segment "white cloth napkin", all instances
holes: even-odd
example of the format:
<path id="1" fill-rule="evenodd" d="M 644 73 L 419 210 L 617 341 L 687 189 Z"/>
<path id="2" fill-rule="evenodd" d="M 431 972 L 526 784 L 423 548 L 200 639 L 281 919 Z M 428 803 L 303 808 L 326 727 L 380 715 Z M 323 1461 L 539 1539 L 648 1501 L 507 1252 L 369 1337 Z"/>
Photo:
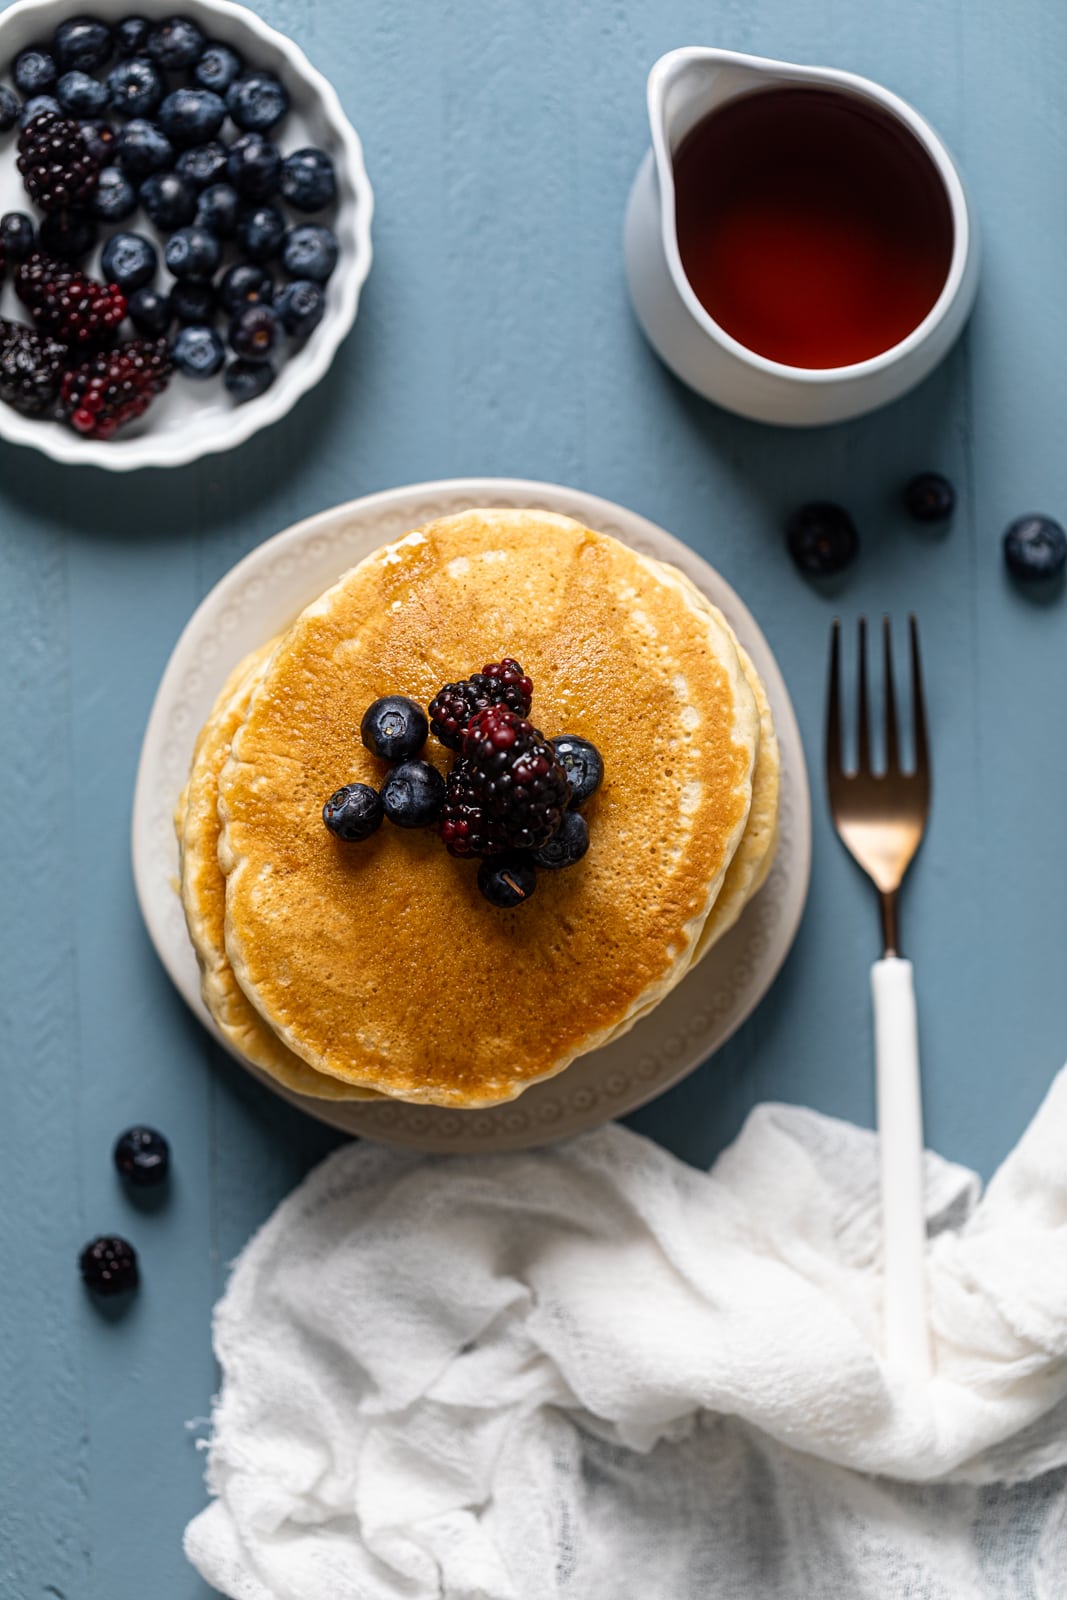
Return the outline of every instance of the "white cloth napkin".
<path id="1" fill-rule="evenodd" d="M 242 1254 L 215 1318 L 215 1342 L 223 1373 L 209 1456 L 210 1505 L 187 1528 L 186 1551 L 204 1578 L 234 1600 L 722 1600 L 1063 1598 L 1067 1577 L 1067 1068 L 1027 1133 L 980 1199 L 975 1175 L 932 1155 L 927 1158 L 930 1302 L 938 1375 L 927 1389 L 886 1368 L 880 1353 L 877 1145 L 874 1135 L 801 1109 L 762 1106 L 707 1175 L 617 1125 L 540 1153 L 431 1160 L 359 1144 L 335 1152 L 278 1210 Z"/>

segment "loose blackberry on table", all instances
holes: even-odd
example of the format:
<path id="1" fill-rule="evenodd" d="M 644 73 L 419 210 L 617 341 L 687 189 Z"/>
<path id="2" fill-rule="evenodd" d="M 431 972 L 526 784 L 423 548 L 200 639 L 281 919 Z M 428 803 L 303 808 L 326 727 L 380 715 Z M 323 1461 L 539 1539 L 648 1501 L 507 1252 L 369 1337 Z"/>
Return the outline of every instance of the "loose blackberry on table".
<path id="1" fill-rule="evenodd" d="M 90 1242 L 81 1253 L 79 1264 L 82 1277 L 87 1287 L 100 1296 L 110 1296 L 131 1291 L 139 1285 L 139 1272 L 136 1252 L 131 1244 L 120 1236 L 101 1236 Z"/>

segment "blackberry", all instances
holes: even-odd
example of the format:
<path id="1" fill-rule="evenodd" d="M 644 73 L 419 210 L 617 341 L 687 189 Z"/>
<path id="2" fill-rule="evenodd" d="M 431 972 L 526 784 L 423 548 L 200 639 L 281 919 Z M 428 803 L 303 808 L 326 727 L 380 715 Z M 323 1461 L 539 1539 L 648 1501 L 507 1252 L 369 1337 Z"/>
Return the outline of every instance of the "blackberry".
<path id="1" fill-rule="evenodd" d="M 38 331 L 72 347 L 107 341 L 116 331 L 126 314 L 127 299 L 117 286 L 98 282 L 36 250 L 19 267 L 15 280 L 16 294 L 30 312 Z"/>
<path id="2" fill-rule="evenodd" d="M 476 713 L 492 705 L 502 704 L 523 717 L 529 715 L 533 686 L 518 662 L 506 657 L 502 662 L 486 664 L 481 673 L 474 673 L 467 679 L 445 685 L 429 705 L 430 729 L 440 742 L 457 752 L 462 748 L 464 731 L 469 720 Z"/>
<path id="3" fill-rule="evenodd" d="M 120 1175 L 135 1187 L 153 1187 L 162 1184 L 168 1176 L 170 1160 L 169 1143 L 161 1133 L 147 1126 L 137 1125 L 128 1129 L 119 1136 L 113 1150 L 113 1161 Z"/>
<path id="4" fill-rule="evenodd" d="M 440 836 L 450 854 L 461 858 L 488 854 L 487 820 L 481 804 L 479 795 L 471 779 L 469 764 L 461 757 L 453 766 L 447 778 L 445 798 L 439 821 Z"/>
<path id="5" fill-rule="evenodd" d="M 0 399 L 23 414 L 30 416 L 46 415 L 54 409 L 59 393 L 63 362 L 67 355 L 65 346 L 25 325 L 0 319 Z"/>
<path id="6" fill-rule="evenodd" d="M 570 784 L 553 748 L 527 720 L 504 705 L 496 704 L 476 713 L 466 727 L 463 749 L 472 786 L 484 813 L 490 853 L 500 850 L 539 850 L 558 829 L 570 799 Z"/>
<path id="7" fill-rule="evenodd" d="M 136 1251 L 126 1240 L 118 1236 L 102 1236 L 91 1241 L 82 1251 L 79 1261 L 82 1278 L 89 1289 L 102 1296 L 115 1295 L 136 1288 L 139 1282 L 139 1274 Z"/>
<path id="8" fill-rule="evenodd" d="M 41 210 L 48 212 L 79 206 L 92 198 L 98 185 L 100 164 L 90 151 L 88 141 L 78 123 L 50 112 L 44 112 L 32 120 L 19 135 L 17 165 L 28 193 Z"/>
<path id="9" fill-rule="evenodd" d="M 167 340 L 133 340 L 113 350 L 100 352 L 64 375 L 60 397 L 63 412 L 74 429 L 85 437 L 108 440 L 120 427 L 141 416 L 169 381 L 172 365 Z"/>

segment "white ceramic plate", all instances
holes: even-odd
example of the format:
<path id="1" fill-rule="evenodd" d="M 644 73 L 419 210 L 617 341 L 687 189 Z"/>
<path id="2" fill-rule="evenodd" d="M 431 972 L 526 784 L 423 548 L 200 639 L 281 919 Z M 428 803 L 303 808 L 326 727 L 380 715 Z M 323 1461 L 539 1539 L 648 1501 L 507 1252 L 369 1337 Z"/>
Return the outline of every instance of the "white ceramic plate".
<path id="1" fill-rule="evenodd" d="M 322 379 L 355 319 L 361 289 L 370 267 L 373 197 L 358 136 L 345 116 L 335 91 L 293 42 L 261 21 L 252 11 L 226 0 L 79 0 L 22 0 L 0 13 L 0 82 L 10 83 L 10 67 L 16 54 L 29 43 L 49 40 L 57 24 L 70 16 L 88 12 L 110 21 L 134 14 L 160 19 L 178 12 L 195 20 L 209 37 L 231 44 L 240 51 L 249 66 L 271 70 L 286 84 L 293 107 L 276 134 L 283 154 L 310 144 L 324 149 L 334 158 L 339 196 L 332 210 L 305 219 L 327 222 L 338 235 L 339 263 L 328 285 L 326 317 L 302 347 L 289 344 L 278 357 L 276 381 L 262 397 L 238 406 L 230 400 L 219 378 L 199 383 L 176 374 L 169 388 L 144 417 L 109 442 L 84 440 L 62 423 L 29 418 L 0 403 L 0 438 L 37 448 L 59 463 L 96 465 L 113 470 L 186 465 L 204 455 L 230 450 L 288 413 L 299 398 Z M 15 166 L 17 132 L 0 135 L 0 212 L 25 209 L 35 215 Z M 10 282 L 0 290 L 0 315 L 26 321 Z M 117 226 L 160 240 L 142 211 Z M 100 253 L 93 252 L 87 269 L 96 275 Z M 170 282 L 161 262 L 159 283 Z M 228 122 L 222 136 L 229 138 L 234 130 Z M 104 227 L 101 239 L 117 229 Z"/>
<path id="2" fill-rule="evenodd" d="M 230 670 L 244 655 L 277 633 L 341 574 L 372 551 L 426 521 L 474 506 L 542 507 L 567 515 L 680 568 L 723 610 L 755 662 L 772 702 L 781 745 L 781 843 L 769 880 L 733 929 L 655 1011 L 625 1036 L 500 1108 L 464 1112 L 392 1102 L 344 1104 L 301 1097 L 284 1091 L 239 1056 L 248 1070 L 310 1114 L 355 1135 L 437 1151 L 518 1149 L 552 1141 L 624 1114 L 670 1087 L 713 1053 L 740 1026 L 769 988 L 793 942 L 805 901 L 810 867 L 810 803 L 802 745 L 788 692 L 767 642 L 737 594 L 705 561 L 653 523 L 613 503 L 579 491 L 530 481 L 474 478 L 409 486 L 372 495 L 306 520 L 255 549 L 212 589 L 183 632 L 168 663 L 147 726 L 135 791 L 132 832 L 134 874 L 143 915 L 162 962 L 187 1003 L 211 1032 L 217 1032 L 200 998 L 198 970 L 175 887 L 179 861 L 172 819 L 174 804 L 187 776 L 194 742 Z"/>

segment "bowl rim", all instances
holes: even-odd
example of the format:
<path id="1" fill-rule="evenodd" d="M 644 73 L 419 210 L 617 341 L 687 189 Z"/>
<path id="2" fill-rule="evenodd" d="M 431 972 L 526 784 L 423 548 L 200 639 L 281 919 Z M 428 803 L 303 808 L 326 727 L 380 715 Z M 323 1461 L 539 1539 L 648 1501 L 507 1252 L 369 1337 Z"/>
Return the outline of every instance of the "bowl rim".
<path id="1" fill-rule="evenodd" d="M 372 264 L 371 228 L 375 199 L 364 161 L 362 141 L 345 113 L 336 90 L 295 41 L 234 0 L 192 0 L 187 9 L 226 18 L 285 56 L 288 66 L 319 101 L 323 115 L 342 150 L 345 176 L 353 191 L 355 251 L 347 271 L 335 279 L 340 292 L 336 305 L 321 323 L 302 372 L 291 388 L 274 387 L 246 406 L 235 408 L 224 427 L 192 439 L 180 429 L 170 436 L 148 432 L 134 439 L 113 441 L 86 440 L 59 426 L 43 426 L 40 419 L 26 418 L 8 406 L 0 406 L 0 438 L 11 444 L 31 446 L 61 465 L 97 466 L 111 471 L 127 472 L 147 467 L 177 467 L 240 447 L 258 432 L 281 420 L 326 374 L 356 318 L 361 291 Z M 69 0 L 19 0 L 0 12 L 0 40 L 13 21 L 39 15 L 77 14 L 83 8 Z M 131 9 L 170 14 L 170 6 L 147 0 L 141 6 L 131 0 Z"/>

